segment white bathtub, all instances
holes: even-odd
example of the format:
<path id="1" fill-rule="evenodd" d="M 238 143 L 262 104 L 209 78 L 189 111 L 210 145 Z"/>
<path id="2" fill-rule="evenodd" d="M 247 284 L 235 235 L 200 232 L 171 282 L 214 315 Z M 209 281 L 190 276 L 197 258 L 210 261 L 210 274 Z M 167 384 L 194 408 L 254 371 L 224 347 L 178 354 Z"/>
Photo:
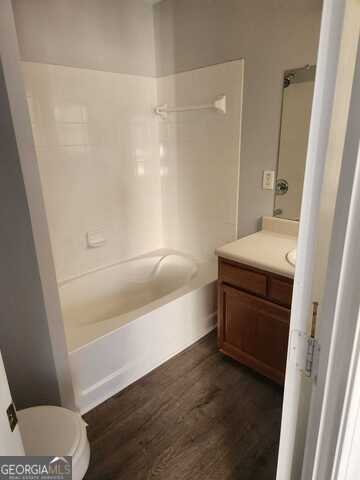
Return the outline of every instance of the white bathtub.
<path id="1" fill-rule="evenodd" d="M 60 285 L 60 294 L 76 398 L 80 412 L 84 413 L 127 386 L 187 347 L 209 332 L 216 325 L 216 282 L 217 274 L 216 261 L 200 262 L 179 252 L 167 250 L 159 250 L 134 259 L 104 268 L 70 280 Z"/>

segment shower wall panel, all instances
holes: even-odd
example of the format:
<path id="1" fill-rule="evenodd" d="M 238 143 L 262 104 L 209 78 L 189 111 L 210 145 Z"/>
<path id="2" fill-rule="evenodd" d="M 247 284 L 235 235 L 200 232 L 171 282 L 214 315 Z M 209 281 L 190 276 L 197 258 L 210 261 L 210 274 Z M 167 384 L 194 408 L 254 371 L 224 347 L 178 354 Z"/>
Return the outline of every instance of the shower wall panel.
<path id="1" fill-rule="evenodd" d="M 178 249 L 202 259 L 212 258 L 216 247 L 236 238 L 243 78 L 243 61 L 235 61 L 159 78 L 129 75 L 23 61 L 24 74 L 57 274 L 59 282 L 95 269 L 164 247 Z M 154 107 L 159 104 L 174 106 L 209 104 L 219 95 L 226 95 L 226 115 L 212 110 L 188 111 L 169 115 L 165 120 L 154 114 Z M 96 242 L 104 243 L 96 249 L 89 244 L 89 239 Z"/>
<path id="2" fill-rule="evenodd" d="M 162 247 L 161 187 L 158 134 L 158 121 L 152 112 L 156 101 L 156 79 L 151 77 L 128 75 L 86 69 L 27 62 L 22 63 L 47 212 L 58 281 L 81 274 L 93 269 L 138 255 Z M 95 249 L 88 246 L 87 233 L 96 241 L 104 237 L 105 244 Z"/>
<path id="3" fill-rule="evenodd" d="M 162 179 L 162 194 L 163 238 L 167 247 L 174 248 L 204 258 L 212 257 L 216 247 L 233 240 L 237 238 L 237 213 L 240 158 L 240 141 L 243 76 L 243 61 L 239 60 L 158 78 L 158 103 L 170 106 L 193 106 L 211 103 L 218 95 L 226 95 L 226 114 L 210 110 L 189 111 L 178 113 L 170 113 L 166 119 L 159 119 L 160 157 L 160 168 Z"/>

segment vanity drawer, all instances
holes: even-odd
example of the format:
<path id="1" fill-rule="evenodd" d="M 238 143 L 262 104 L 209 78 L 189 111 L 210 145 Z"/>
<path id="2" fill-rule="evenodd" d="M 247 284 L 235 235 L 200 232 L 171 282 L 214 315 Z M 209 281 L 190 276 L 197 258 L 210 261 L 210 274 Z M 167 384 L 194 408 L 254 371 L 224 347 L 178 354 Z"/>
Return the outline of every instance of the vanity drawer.
<path id="1" fill-rule="evenodd" d="M 269 276 L 269 291 L 268 295 L 269 299 L 286 306 L 289 307 L 291 306 L 292 297 L 293 289 L 293 280 L 282 279 L 274 276 Z"/>
<path id="2" fill-rule="evenodd" d="M 219 266 L 219 277 L 222 283 L 223 282 L 241 289 L 262 296 L 266 296 L 267 290 L 267 275 L 245 267 L 220 259 Z"/>

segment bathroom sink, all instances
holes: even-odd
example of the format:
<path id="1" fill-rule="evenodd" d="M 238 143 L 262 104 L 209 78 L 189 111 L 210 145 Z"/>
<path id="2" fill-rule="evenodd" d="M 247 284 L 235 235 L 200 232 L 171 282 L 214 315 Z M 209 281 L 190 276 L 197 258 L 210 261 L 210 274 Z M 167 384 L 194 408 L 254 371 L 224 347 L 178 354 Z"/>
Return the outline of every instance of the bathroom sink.
<path id="1" fill-rule="evenodd" d="M 286 256 L 286 260 L 293 266 L 297 265 L 296 264 L 296 256 L 297 250 L 296 248 L 292 250 L 288 252 L 287 252 Z"/>

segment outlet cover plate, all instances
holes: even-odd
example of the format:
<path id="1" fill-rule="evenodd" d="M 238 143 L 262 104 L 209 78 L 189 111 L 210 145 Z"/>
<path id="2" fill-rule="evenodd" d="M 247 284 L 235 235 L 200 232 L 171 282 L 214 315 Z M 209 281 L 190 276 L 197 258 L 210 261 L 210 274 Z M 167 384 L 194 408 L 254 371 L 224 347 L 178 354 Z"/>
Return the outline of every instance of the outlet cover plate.
<path id="1" fill-rule="evenodd" d="M 275 171 L 273 170 L 263 171 L 263 177 L 262 188 L 265 190 L 274 190 L 275 180 Z"/>

